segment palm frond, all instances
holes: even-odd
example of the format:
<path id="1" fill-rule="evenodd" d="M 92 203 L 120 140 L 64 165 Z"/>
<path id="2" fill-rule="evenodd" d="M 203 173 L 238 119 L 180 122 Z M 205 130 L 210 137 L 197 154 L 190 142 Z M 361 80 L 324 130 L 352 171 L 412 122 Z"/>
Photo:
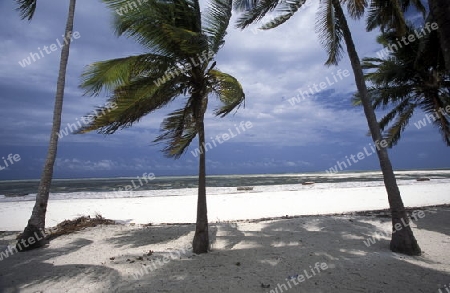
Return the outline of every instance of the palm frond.
<path id="1" fill-rule="evenodd" d="M 25 19 L 30 20 L 33 18 L 36 8 L 37 4 L 37 0 L 16 0 L 16 4 L 17 3 L 19 7 L 15 10 L 18 10 L 20 15 L 21 19 Z"/>
<path id="2" fill-rule="evenodd" d="M 98 133 L 107 134 L 114 134 L 117 130 L 129 127 L 140 120 L 144 116 L 158 109 L 162 108 L 182 93 L 185 88 L 183 79 L 186 77 L 179 76 L 159 86 L 152 83 L 153 79 L 145 78 L 141 78 L 125 84 L 116 87 L 114 91 L 114 95 L 108 100 L 112 103 L 117 106 L 111 110 L 105 107 L 101 108 L 100 115 L 86 115 L 93 120 L 87 125 L 80 129 L 79 133 L 84 133 L 96 130 Z"/>
<path id="3" fill-rule="evenodd" d="M 211 0 L 208 9 L 203 14 L 203 32 L 208 36 L 209 48 L 215 55 L 223 44 L 226 33 L 232 13 L 232 0 Z"/>
<path id="4" fill-rule="evenodd" d="M 399 109 L 395 108 L 393 109 L 382 117 L 378 123 L 381 131 L 384 131 L 388 126 L 395 118 L 398 114 Z"/>
<path id="5" fill-rule="evenodd" d="M 421 1 L 422 0 L 401 0 L 401 4 L 402 8 L 403 11 L 407 11 L 407 9 L 411 6 L 415 7 L 418 11 L 422 13 L 423 18 L 425 19 L 426 17 L 427 10 Z"/>
<path id="6" fill-rule="evenodd" d="M 434 121 L 433 124 L 438 128 L 443 140 L 446 144 L 448 146 L 450 146 L 450 120 L 448 117 L 449 112 L 447 115 L 439 115 L 439 118 Z"/>
<path id="7" fill-rule="evenodd" d="M 245 95 L 241 85 L 236 78 L 228 74 L 222 72 L 218 70 L 210 70 L 209 72 L 210 82 L 213 86 L 213 91 L 218 97 L 222 103 L 222 106 L 215 111 L 215 115 L 222 117 L 226 116 L 228 114 L 237 108 L 243 103 L 245 99 Z"/>
<path id="8" fill-rule="evenodd" d="M 272 20 L 264 24 L 261 28 L 262 29 L 266 30 L 274 28 L 284 23 L 292 17 L 302 6 L 305 2 L 307 0 L 289 0 L 285 1 L 280 1 L 280 3 L 278 7 L 277 12 L 281 13 L 282 14 L 276 17 Z"/>
<path id="9" fill-rule="evenodd" d="M 414 112 L 418 107 L 428 115 L 434 116 L 433 124 L 438 127 L 444 141 L 449 145 L 450 131 L 448 115 L 442 115 L 442 111 L 450 102 L 450 83 L 445 81 L 450 80 L 450 74 L 445 68 L 437 36 L 432 32 L 407 46 L 400 46 L 395 50 L 390 51 L 386 59 L 374 58 L 364 58 L 362 64 L 363 69 L 366 70 L 365 77 L 372 85 L 369 90 L 373 107 L 378 108 L 389 109 L 388 113 L 378 122 L 382 130 L 388 129 L 383 134 L 391 147 L 398 143 Z M 396 31 L 384 32 L 377 40 L 386 47 L 398 41 Z M 405 33 L 413 33 L 415 27 L 409 24 Z M 359 103 L 355 94 L 356 104 Z"/>
<path id="10" fill-rule="evenodd" d="M 166 157 L 179 158 L 187 149 L 187 148 L 197 134 L 196 118 L 193 111 L 193 107 L 188 102 L 184 108 L 175 111 L 169 114 L 167 118 L 164 119 L 161 125 L 161 130 L 162 134 L 153 141 L 157 143 L 162 142 L 166 142 L 166 147 L 162 150 Z"/>
<path id="11" fill-rule="evenodd" d="M 266 14 L 272 11 L 278 6 L 279 2 L 278 0 L 258 0 L 260 1 L 252 0 L 235 0 L 233 4 L 237 10 L 243 10 L 244 12 L 238 19 L 236 23 L 236 27 L 243 29 L 251 24 L 259 21 L 264 18 Z"/>
<path id="12" fill-rule="evenodd" d="M 367 0 L 343 0 L 342 2 L 343 4 L 347 3 L 347 11 L 348 11 L 351 18 L 356 19 L 360 19 L 364 14 L 365 10 L 367 6 Z"/>
<path id="13" fill-rule="evenodd" d="M 326 51 L 328 56 L 328 60 L 324 63 L 327 65 L 337 65 L 341 58 L 342 58 L 343 50 L 342 42 L 343 34 L 338 18 L 336 17 L 334 8 L 331 0 L 326 0 L 320 3 L 319 10 L 316 19 L 316 31 L 319 35 L 319 39 Z"/>
<path id="14" fill-rule="evenodd" d="M 351 104 L 354 106 L 362 106 L 362 102 L 361 97 L 359 92 L 355 92 L 357 93 L 354 93 L 351 100 Z M 368 89 L 369 94 L 370 93 L 370 89 Z"/>
<path id="15" fill-rule="evenodd" d="M 367 57 L 360 60 L 362 61 L 361 64 L 363 70 L 367 70 L 374 69 L 378 68 L 385 60 L 383 59 L 372 57 Z"/>
<path id="16" fill-rule="evenodd" d="M 372 86 L 368 88 L 368 93 L 370 97 L 373 109 L 378 109 L 380 108 L 384 110 L 392 107 L 397 105 L 405 100 L 409 99 L 413 100 L 414 95 L 411 91 L 411 87 L 409 85 L 405 86 L 385 86 L 383 87 L 378 85 L 376 86 Z M 362 101 L 361 101 L 359 92 L 356 92 L 353 96 L 352 101 L 353 106 L 362 106 Z"/>
<path id="17" fill-rule="evenodd" d="M 418 68 L 426 66 L 426 64 L 438 64 L 439 67 L 443 67 L 445 63 L 444 59 L 444 55 L 440 49 L 440 44 L 439 35 L 437 31 L 432 31 L 429 33 L 424 35 L 420 41 L 417 52 L 414 66 Z M 430 13 L 430 16 L 426 19 L 426 23 L 433 23 L 434 20 Z"/>
<path id="18" fill-rule="evenodd" d="M 83 72 L 81 87 L 85 89 L 85 94 L 98 95 L 103 91 L 113 94 L 108 100 L 115 106 L 111 108 L 102 107 L 87 117 L 92 120 L 78 132 L 82 133 L 95 130 L 100 133 L 111 134 L 120 129 L 130 127 L 146 115 L 165 106 L 177 97 L 190 95 L 184 107 L 169 114 L 161 123 L 161 134 L 153 141 L 157 143 L 165 142 L 164 155 L 177 158 L 183 154 L 198 132 L 203 121 L 208 101 L 208 94 L 215 93 L 224 105 L 217 111 L 217 115 L 224 116 L 240 105 L 244 98 L 241 86 L 233 77 L 214 69 L 215 63 L 212 58 L 222 45 L 231 14 L 231 0 L 214 0 L 205 15 L 203 26 L 198 0 L 148 0 L 141 3 L 139 9 L 132 9 L 126 12 L 120 9 L 129 4 L 127 0 L 103 0 L 111 9 L 116 10 L 114 24 L 117 34 L 129 37 L 142 44 L 150 53 L 94 63 Z"/>
<path id="19" fill-rule="evenodd" d="M 368 9 L 368 13 L 366 21 L 366 28 L 369 32 L 376 28 L 380 28 L 382 32 L 386 32 L 389 29 L 395 29 L 397 35 L 405 35 L 407 25 L 404 16 L 402 7 L 398 0 L 372 0 Z"/>
<path id="20" fill-rule="evenodd" d="M 419 105 L 421 109 L 425 112 L 427 116 L 433 117 L 432 125 L 436 126 L 441 134 L 442 138 L 447 145 L 450 146 L 450 112 L 446 110 L 450 109 L 450 95 L 447 87 L 447 91 L 437 91 L 435 90 L 428 93 L 430 97 L 427 99 L 421 99 Z"/>
<path id="21" fill-rule="evenodd" d="M 406 103 L 405 107 L 403 107 L 403 104 L 398 106 L 397 114 L 398 112 L 397 118 L 395 122 L 388 130 L 384 138 L 388 141 L 388 146 L 391 147 L 395 146 L 399 141 L 403 132 L 409 123 L 409 121 L 413 114 L 416 107 L 416 104 Z"/>
<path id="22" fill-rule="evenodd" d="M 107 92 L 111 92 L 117 87 L 130 82 L 131 80 L 140 76 L 146 76 L 155 79 L 149 83 L 153 84 L 160 78 L 164 78 L 166 72 L 175 66 L 172 59 L 170 58 L 149 53 L 137 56 L 133 56 L 94 63 L 88 66 L 82 74 L 82 82 L 80 87 L 86 90 L 84 94 L 97 95 L 103 90 Z M 147 66 L 150 62 L 151 66 Z"/>
<path id="23" fill-rule="evenodd" d="M 172 58 L 186 58 L 181 54 L 188 43 L 197 44 L 197 46 L 203 48 L 197 51 L 202 52 L 206 48 L 198 45 L 206 42 L 199 35 L 195 35 L 201 33 L 200 13 L 197 1 L 185 0 L 164 1 L 154 0 L 148 0 L 135 9 L 127 10 L 127 13 L 115 13 L 113 25 L 118 36 L 124 35 L 135 40 L 137 42 L 154 53 Z M 128 5 L 129 0 L 103 0 L 110 8 L 116 11 Z M 187 42 L 179 37 L 187 33 L 189 34 L 189 41 Z"/>
<path id="24" fill-rule="evenodd" d="M 189 30 L 183 28 L 179 28 L 172 25 L 163 24 L 162 28 L 165 33 L 165 35 L 171 43 L 177 46 L 179 53 L 186 55 L 195 55 L 208 50 L 208 41 L 202 33 Z"/>

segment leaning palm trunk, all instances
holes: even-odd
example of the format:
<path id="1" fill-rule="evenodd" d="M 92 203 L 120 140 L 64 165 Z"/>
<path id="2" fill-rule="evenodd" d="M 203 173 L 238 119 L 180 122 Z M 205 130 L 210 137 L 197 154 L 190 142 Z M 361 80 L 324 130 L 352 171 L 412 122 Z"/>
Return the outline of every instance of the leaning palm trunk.
<path id="1" fill-rule="evenodd" d="M 387 150 L 385 147 L 378 147 L 383 141 L 383 139 L 375 113 L 369 98 L 360 61 L 352 37 L 351 33 L 339 0 L 332 0 L 333 6 L 339 22 L 342 26 L 343 34 L 349 56 L 354 74 L 357 87 L 359 91 L 365 114 L 371 134 L 377 148 L 377 153 L 379 160 L 381 169 L 383 174 L 384 182 L 388 195 L 388 199 L 392 216 L 392 222 L 393 230 L 390 248 L 393 252 L 398 252 L 410 255 L 421 255 L 421 250 L 409 225 L 409 220 L 405 210 Z"/>
<path id="2" fill-rule="evenodd" d="M 19 251 L 28 250 L 42 246 L 45 242 L 45 220 L 50 188 L 53 175 L 54 163 L 56 158 L 58 141 L 58 134 L 60 130 L 64 92 L 66 71 L 69 55 L 70 44 L 73 27 L 76 0 L 70 0 L 68 17 L 65 30 L 66 45 L 62 47 L 59 72 L 58 77 L 53 116 L 53 121 L 47 157 L 41 177 L 35 204 L 30 218 L 26 227 L 18 240 L 17 247 Z"/>
<path id="3" fill-rule="evenodd" d="M 450 0 L 429 0 L 429 8 L 435 22 L 436 21 L 439 27 L 438 31 L 440 40 L 441 48 L 444 55 L 444 58 L 447 70 L 450 70 Z"/>

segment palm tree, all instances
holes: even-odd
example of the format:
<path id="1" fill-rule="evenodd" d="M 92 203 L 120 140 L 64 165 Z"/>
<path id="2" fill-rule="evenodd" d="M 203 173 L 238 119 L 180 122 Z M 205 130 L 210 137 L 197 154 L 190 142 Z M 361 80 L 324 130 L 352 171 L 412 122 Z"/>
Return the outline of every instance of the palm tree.
<path id="1" fill-rule="evenodd" d="M 445 69 L 445 62 L 440 47 L 438 33 L 434 30 L 418 41 L 409 43 L 408 46 L 400 46 L 385 59 L 375 58 L 363 58 L 362 68 L 371 71 L 364 76 L 373 85 L 369 89 L 369 94 L 374 108 L 390 108 L 390 110 L 379 122 L 380 127 L 383 131 L 390 125 L 384 133 L 385 140 L 389 142 L 390 147 L 398 143 L 415 110 L 420 109 L 427 113 L 427 117 L 439 130 L 445 143 L 450 147 L 450 120 L 445 113 L 446 106 L 450 106 L 450 76 L 449 71 Z M 394 30 L 383 34 L 378 38 L 378 42 L 386 47 L 398 43 L 397 34 Z M 414 33 L 415 28 L 410 25 L 405 32 L 409 35 Z M 354 103 L 360 104 L 358 96 Z"/>
<path id="2" fill-rule="evenodd" d="M 121 15 L 115 15 L 114 25 L 118 36 L 124 35 L 134 39 L 149 51 L 144 54 L 94 63 L 88 67 L 84 73 L 81 87 L 86 90 L 86 94 L 97 95 L 104 89 L 112 94 L 110 101 L 117 106 L 112 109 L 103 108 L 81 132 L 86 132 L 96 130 L 100 133 L 111 134 L 120 129 L 129 127 L 146 115 L 165 106 L 179 97 L 186 97 L 183 107 L 169 114 L 161 124 L 161 134 L 154 140 L 158 143 L 167 142 L 163 152 L 168 157 L 178 158 L 185 152 L 197 133 L 200 153 L 196 231 L 193 241 L 193 252 L 199 254 L 209 251 L 208 222 L 206 196 L 206 177 L 204 117 L 210 93 L 216 95 L 222 103 L 214 114 L 223 117 L 241 105 L 245 97 L 242 87 L 235 78 L 215 68 L 216 63 L 213 58 L 224 43 L 224 39 L 231 15 L 231 0 L 211 0 L 208 10 L 201 14 L 198 0 L 148 0 L 138 8 Z M 128 0 L 103 0 L 113 10 L 119 9 Z"/>
<path id="3" fill-rule="evenodd" d="M 46 243 L 45 236 L 45 220 L 50 188 L 53 176 L 53 171 L 57 153 L 58 141 L 58 134 L 60 130 L 65 84 L 66 71 L 68 62 L 71 38 L 73 27 L 76 0 L 70 0 L 68 16 L 65 31 L 65 43 L 67 44 L 62 47 L 54 106 L 52 128 L 47 156 L 41 177 L 35 204 L 30 218 L 27 225 L 19 238 L 16 246 L 18 251 L 22 251 L 40 247 Z M 16 0 L 21 18 L 31 20 L 36 10 L 37 0 Z"/>
<path id="4" fill-rule="evenodd" d="M 447 70 L 450 70 L 450 0 L 428 0 L 430 12 L 433 17 L 436 21 L 439 27 L 438 31 L 439 33 L 441 48 L 444 55 L 445 62 Z"/>
<path id="5" fill-rule="evenodd" d="M 337 65 L 342 55 L 342 40 L 344 40 L 347 48 L 347 52 L 350 59 L 356 83 L 372 138 L 377 148 L 377 153 L 387 192 L 392 218 L 392 227 L 393 231 L 390 246 L 391 251 L 412 255 L 420 255 L 421 251 L 409 225 L 409 221 L 400 193 L 386 147 L 387 143 L 383 139 L 377 119 L 368 94 L 361 65 L 345 15 L 339 0 L 323 0 L 320 5 L 316 26 L 321 40 L 329 56 L 326 65 Z M 275 0 L 237 0 L 236 5 L 238 9 L 246 11 L 237 22 L 237 27 L 244 28 L 254 22 L 261 20 L 268 12 L 272 12 L 277 8 L 282 14 L 263 26 L 262 29 L 269 29 L 279 26 L 295 14 L 304 3 L 304 0 L 279 1 Z M 391 6 L 383 13 L 374 11 L 372 7 L 379 7 L 389 1 L 379 0 L 369 5 L 373 19 L 388 19 L 393 24 L 404 24 L 403 16 L 400 5 Z M 363 16 L 367 3 L 363 0 L 346 1 L 350 16 L 357 19 Z M 376 15 L 384 15 L 390 17 L 380 17 Z M 400 20 L 394 20 L 399 17 L 403 18 Z M 378 25 L 385 24 L 380 21 Z M 402 2 L 410 2 L 406 0 Z"/>
<path id="6" fill-rule="evenodd" d="M 407 24 L 404 18 L 404 12 L 412 5 L 417 11 L 421 12 L 424 19 L 426 15 L 426 9 L 421 2 L 421 0 L 399 0 L 395 1 L 383 0 L 371 0 L 368 8 L 366 20 L 367 25 L 366 28 L 369 31 L 378 28 L 383 32 L 394 29 L 401 36 L 406 34 Z M 356 16 L 352 14 L 352 8 L 349 2 L 349 10 L 352 16 L 359 18 L 364 11 L 364 7 L 360 6 L 365 2 L 359 1 L 359 12 Z"/>

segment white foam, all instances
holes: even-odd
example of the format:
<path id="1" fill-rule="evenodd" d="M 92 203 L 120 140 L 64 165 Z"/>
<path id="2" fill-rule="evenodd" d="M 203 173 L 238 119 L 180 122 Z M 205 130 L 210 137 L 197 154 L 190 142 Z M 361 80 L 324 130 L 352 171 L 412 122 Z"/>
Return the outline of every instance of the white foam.
<path id="1" fill-rule="evenodd" d="M 311 185 L 294 184 L 268 185 L 254 186 L 253 191 L 237 191 L 237 187 L 206 187 L 207 194 L 215 195 L 222 194 L 253 193 L 259 193 L 308 190 L 334 189 L 349 188 L 374 187 L 384 186 L 384 181 L 350 181 L 346 182 L 318 183 Z M 50 193 L 50 200 L 70 200 L 93 199 L 126 198 L 153 197 L 180 196 L 186 196 L 197 195 L 198 188 L 183 188 L 181 189 L 145 190 L 121 191 L 97 192 L 91 192 L 85 191 L 81 192 L 59 193 Z M 29 194 L 25 196 L 11 197 L 6 197 L 0 194 L 0 202 L 11 202 L 34 201 L 37 194 Z M 450 183 L 450 179 L 445 178 L 443 179 L 433 179 L 429 181 L 420 182 L 421 185 L 432 184 L 441 184 Z M 399 186 L 417 184 L 418 182 L 410 179 L 406 180 L 398 179 L 397 182 Z M 413 171 L 419 176 L 424 171 Z M 405 171 L 405 175 L 410 175 L 412 171 Z M 353 177 L 362 176 L 354 173 Z M 363 177 L 367 177 L 368 173 L 366 172 Z M 398 176 L 403 172 L 396 172 Z M 350 174 L 347 174 L 343 177 L 349 177 Z M 430 170 L 425 173 L 430 175 Z M 381 175 L 373 171 L 374 176 L 376 174 Z M 269 175 L 272 176 L 281 176 L 279 175 Z M 256 176 L 263 176 L 261 175 L 253 175 Z M 337 176 L 333 175 L 334 179 Z"/>

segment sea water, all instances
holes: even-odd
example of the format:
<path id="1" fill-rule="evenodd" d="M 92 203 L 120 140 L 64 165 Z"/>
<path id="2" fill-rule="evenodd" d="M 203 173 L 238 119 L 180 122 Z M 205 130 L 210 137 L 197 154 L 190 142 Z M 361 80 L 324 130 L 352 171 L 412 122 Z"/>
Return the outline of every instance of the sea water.
<path id="1" fill-rule="evenodd" d="M 384 184 L 381 172 L 377 171 L 365 172 L 340 172 L 335 174 L 319 173 L 236 175 L 227 175 L 207 176 L 206 182 L 208 195 L 213 194 L 251 193 L 313 189 L 343 188 L 381 186 Z M 135 177 L 106 178 L 68 179 L 53 179 L 49 200 L 78 199 L 89 199 L 164 196 L 175 196 L 192 195 L 197 193 L 198 181 L 197 176 L 169 176 L 157 177 L 145 181 Z M 7 180 L 0 182 L 0 202 L 23 201 L 34 201 L 40 180 Z M 396 177 L 399 185 L 413 184 L 419 178 L 423 177 L 430 178 L 430 183 L 450 183 L 450 170 L 411 170 L 409 171 L 395 171 Z M 237 190 L 238 186 L 254 187 L 252 190 L 242 191 Z M 303 185 L 304 182 L 315 182 L 311 185 Z"/>

